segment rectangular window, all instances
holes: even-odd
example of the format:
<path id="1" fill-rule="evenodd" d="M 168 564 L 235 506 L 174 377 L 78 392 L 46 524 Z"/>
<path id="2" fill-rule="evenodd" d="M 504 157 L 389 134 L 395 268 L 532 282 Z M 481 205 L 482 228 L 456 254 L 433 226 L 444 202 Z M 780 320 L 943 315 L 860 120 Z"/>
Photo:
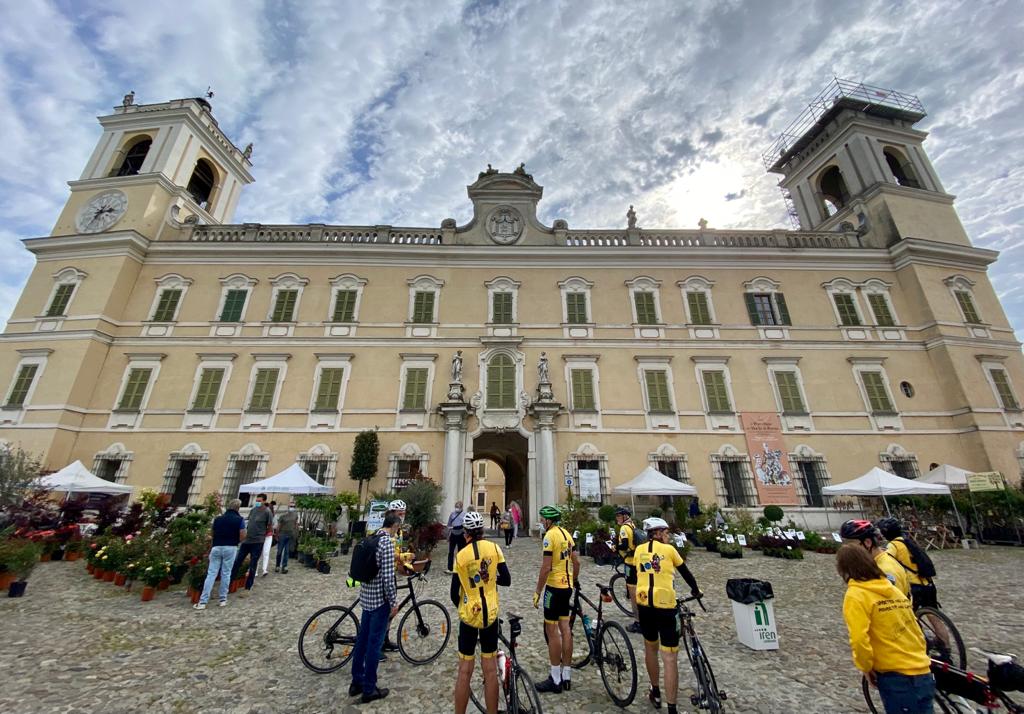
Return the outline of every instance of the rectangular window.
<path id="1" fill-rule="evenodd" d="M 723 477 L 723 483 L 726 494 L 726 505 L 733 507 L 746 507 L 755 505 L 754 500 L 743 474 L 743 467 L 740 461 L 721 461 L 720 465 Z"/>
<path id="2" fill-rule="evenodd" d="M 876 293 L 868 294 L 868 300 L 875 318 L 876 325 L 887 327 L 895 325 L 895 321 L 885 295 Z"/>
<path id="3" fill-rule="evenodd" d="M 860 373 L 868 398 L 871 410 L 873 414 L 895 414 L 896 412 L 893 404 L 885 385 L 883 377 L 881 372 L 870 372 L 866 371 Z"/>
<path id="4" fill-rule="evenodd" d="M 337 411 L 343 375 L 344 375 L 344 368 L 324 368 L 321 372 L 320 381 L 314 408 L 317 411 Z"/>
<path id="5" fill-rule="evenodd" d="M 653 293 L 644 291 L 637 291 L 633 293 L 637 322 L 639 324 L 657 324 L 657 317 L 655 307 L 655 297 Z"/>
<path id="6" fill-rule="evenodd" d="M 224 304 L 218 320 L 222 322 L 237 322 L 241 321 L 244 308 L 248 293 L 247 289 L 229 289 L 226 294 Z"/>
<path id="7" fill-rule="evenodd" d="M 335 305 L 332 317 L 332 322 L 354 322 L 354 313 L 357 294 L 357 290 L 337 290 L 335 294 Z"/>
<path id="8" fill-rule="evenodd" d="M 690 316 L 690 320 L 691 324 L 702 325 L 707 325 L 712 324 L 707 294 L 703 292 L 688 292 L 686 293 Z"/>
<path id="9" fill-rule="evenodd" d="M 706 370 L 702 372 L 702 377 L 705 394 L 707 401 L 709 413 L 731 413 L 732 409 L 727 391 L 724 371 L 718 371 Z"/>
<path id="10" fill-rule="evenodd" d="M 650 413 L 672 413 L 673 410 L 668 388 L 667 372 L 662 370 L 645 370 L 644 374 L 648 397 L 649 409 Z"/>
<path id="11" fill-rule="evenodd" d="M 510 409 L 515 408 L 516 402 L 515 395 L 516 381 L 515 368 L 509 358 L 498 355 L 487 365 L 487 408 Z"/>
<path id="12" fill-rule="evenodd" d="M 485 506 L 486 492 L 482 491 L 477 493 L 477 501 L 476 505 L 478 509 L 482 512 Z"/>
<path id="13" fill-rule="evenodd" d="M 573 408 L 577 410 L 592 411 L 596 408 L 594 395 L 593 382 L 593 372 L 589 369 L 572 369 L 571 374 Z"/>
<path id="14" fill-rule="evenodd" d="M 414 296 L 414 302 L 412 322 L 423 324 L 429 324 L 434 322 L 434 313 L 435 293 L 431 291 L 417 291 Z"/>
<path id="15" fill-rule="evenodd" d="M 248 409 L 251 412 L 267 412 L 272 410 L 280 370 L 276 368 L 262 368 L 257 370 L 254 382 L 253 390 Z"/>
<path id="16" fill-rule="evenodd" d="M 509 292 L 497 292 L 492 294 L 492 322 L 500 324 L 508 324 L 513 322 L 513 294 Z"/>
<path id="17" fill-rule="evenodd" d="M 890 468 L 895 475 L 903 478 L 912 480 L 918 478 L 918 472 L 916 458 L 898 458 L 889 460 Z"/>
<path id="18" fill-rule="evenodd" d="M 587 295 L 584 293 L 565 293 L 567 321 L 570 324 L 585 324 L 588 322 L 587 311 Z"/>
<path id="19" fill-rule="evenodd" d="M 23 406 L 38 370 L 38 364 L 22 364 L 19 370 L 12 389 L 7 401 L 6 406 L 11 407 L 18 407 Z"/>
<path id="20" fill-rule="evenodd" d="M 401 459 L 396 462 L 396 475 L 394 489 L 399 490 L 406 488 L 414 480 L 421 478 L 420 459 Z"/>
<path id="21" fill-rule="evenodd" d="M 667 460 L 657 462 L 657 470 L 664 475 L 677 481 L 681 481 L 679 463 L 681 462 L 674 460 Z"/>
<path id="22" fill-rule="evenodd" d="M 64 316 L 69 303 L 75 288 L 75 284 L 62 284 L 57 287 L 52 300 L 46 312 L 46 317 Z"/>
<path id="23" fill-rule="evenodd" d="M 290 289 L 286 290 L 278 290 L 275 303 L 271 318 L 271 322 L 290 322 L 294 320 L 294 311 L 298 295 L 298 290 Z"/>
<path id="24" fill-rule="evenodd" d="M 1012 391 L 1006 371 L 1000 368 L 994 368 L 989 370 L 993 382 L 995 386 L 1003 409 L 1011 411 L 1018 411 L 1020 407 Z"/>
<path id="25" fill-rule="evenodd" d="M 784 414 L 806 414 L 807 410 L 802 397 L 796 371 L 774 371 L 775 377 L 782 409 Z"/>
<path id="26" fill-rule="evenodd" d="M 192 407 L 192 411 L 211 411 L 215 409 L 217 399 L 225 372 L 224 368 L 208 368 L 202 370 L 199 385 Z"/>
<path id="27" fill-rule="evenodd" d="M 118 405 L 118 410 L 132 411 L 136 411 L 140 409 L 153 370 L 149 368 L 134 368 L 130 370 L 125 387 Z"/>
<path id="28" fill-rule="evenodd" d="M 403 398 L 403 409 L 423 411 L 426 407 L 426 397 L 428 370 L 427 368 L 410 368 L 406 370 L 406 377 L 405 392 Z"/>
<path id="29" fill-rule="evenodd" d="M 330 463 L 327 459 L 321 458 L 308 458 L 301 461 L 301 467 L 307 474 L 321 485 L 327 485 L 327 481 Z"/>
<path id="30" fill-rule="evenodd" d="M 844 293 L 837 293 L 833 295 L 833 300 L 840 318 L 841 325 L 846 326 L 857 326 L 861 324 L 852 295 Z"/>
<path id="31" fill-rule="evenodd" d="M 800 477 L 803 482 L 804 488 L 805 505 L 819 508 L 824 506 L 824 497 L 821 490 L 825 481 L 822 471 L 822 465 L 819 461 L 801 460 L 796 462 Z"/>
<path id="32" fill-rule="evenodd" d="M 159 322 L 170 322 L 174 320 L 178 306 L 182 293 L 181 289 L 166 289 L 161 292 L 157 306 L 152 317 L 152 321 Z"/>
<path id="33" fill-rule="evenodd" d="M 975 306 L 972 296 L 969 292 L 962 290 L 956 290 L 954 293 L 964 317 L 965 322 L 971 324 L 979 324 L 982 322 Z"/>
<path id="34" fill-rule="evenodd" d="M 764 326 L 781 325 L 790 325 L 791 321 L 784 295 L 780 293 L 745 293 L 745 300 L 751 324 Z"/>

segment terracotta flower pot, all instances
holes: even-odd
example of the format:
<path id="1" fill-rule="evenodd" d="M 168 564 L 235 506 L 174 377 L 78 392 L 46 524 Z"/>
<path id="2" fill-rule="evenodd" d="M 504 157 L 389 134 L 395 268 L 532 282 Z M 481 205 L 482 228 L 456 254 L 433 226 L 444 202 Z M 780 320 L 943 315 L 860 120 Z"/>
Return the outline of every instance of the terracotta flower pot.
<path id="1" fill-rule="evenodd" d="M 93 574 L 95 579 L 102 580 L 104 576 L 104 570 L 100 567 L 96 567 Z"/>
<path id="2" fill-rule="evenodd" d="M 230 582 L 229 587 L 229 593 L 233 593 L 237 592 L 238 587 L 238 583 L 237 580 L 235 580 Z"/>
<path id="3" fill-rule="evenodd" d="M 5 572 L 0 573 L 0 591 L 8 589 L 11 583 L 15 581 L 15 577 L 14 573 L 5 571 Z"/>
<path id="4" fill-rule="evenodd" d="M 113 581 L 116 586 L 121 587 L 125 585 L 127 578 L 126 574 L 122 573 L 116 573 Z"/>
<path id="5" fill-rule="evenodd" d="M 102 578 L 104 582 L 113 582 L 115 578 L 116 574 L 114 571 L 104 571 L 103 578 Z"/>
<path id="6" fill-rule="evenodd" d="M 48 553 L 43 553 L 40 557 L 40 562 L 49 562 L 51 559 L 51 555 Z"/>
<path id="7" fill-rule="evenodd" d="M 170 580 L 166 578 L 162 579 L 158 585 L 158 589 L 163 590 L 169 589 L 168 588 L 170 584 Z"/>
<path id="8" fill-rule="evenodd" d="M 152 586 L 144 586 L 141 593 L 141 601 L 150 601 L 154 599 L 156 591 L 156 588 Z"/>
<path id="9" fill-rule="evenodd" d="M 200 600 L 201 595 L 201 591 L 197 590 L 192 590 L 190 599 L 192 604 L 198 604 Z"/>
<path id="10" fill-rule="evenodd" d="M 92 574 L 94 573 L 95 569 L 95 567 L 93 563 L 89 562 L 86 567 L 87 571 L 87 573 Z"/>
<path id="11" fill-rule="evenodd" d="M 72 561 L 77 561 L 80 557 L 80 553 L 77 551 L 72 551 L 65 554 L 65 560 Z"/>

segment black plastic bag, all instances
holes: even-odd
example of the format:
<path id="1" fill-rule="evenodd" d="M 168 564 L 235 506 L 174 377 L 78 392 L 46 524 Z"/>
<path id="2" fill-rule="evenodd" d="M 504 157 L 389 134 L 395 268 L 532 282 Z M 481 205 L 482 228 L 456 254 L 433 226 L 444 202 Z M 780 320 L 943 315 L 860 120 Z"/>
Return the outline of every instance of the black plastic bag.
<path id="1" fill-rule="evenodd" d="M 991 683 L 1000 690 L 1007 691 L 1024 691 L 1024 666 L 1012 661 L 1005 662 L 1000 665 L 990 661 L 988 665 L 988 676 Z"/>
<path id="2" fill-rule="evenodd" d="M 764 600 L 773 599 L 774 595 L 771 582 L 748 578 L 728 579 L 726 586 L 726 593 L 729 599 L 744 604 L 753 604 Z"/>

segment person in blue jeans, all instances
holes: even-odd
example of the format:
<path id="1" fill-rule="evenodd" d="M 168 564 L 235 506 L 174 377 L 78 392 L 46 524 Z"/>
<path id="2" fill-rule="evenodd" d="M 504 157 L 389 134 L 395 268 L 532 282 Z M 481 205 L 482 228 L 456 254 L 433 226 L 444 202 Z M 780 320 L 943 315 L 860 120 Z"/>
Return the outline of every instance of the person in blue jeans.
<path id="1" fill-rule="evenodd" d="M 205 610 L 214 584 L 219 572 L 221 581 L 219 593 L 219 603 L 221 607 L 226 606 L 232 570 L 239 544 L 245 537 L 245 522 L 238 512 L 242 504 L 238 498 L 228 502 L 227 511 L 215 519 L 212 526 L 212 546 L 209 556 L 209 567 L 199 602 L 193 608 L 197 610 Z"/>
<path id="2" fill-rule="evenodd" d="M 389 511 L 377 536 L 376 559 L 379 574 L 372 581 L 360 583 L 360 603 L 362 607 L 362 619 L 353 654 L 352 679 L 349 689 L 349 696 L 361 696 L 361 701 L 365 703 L 385 698 L 390 691 L 386 688 L 379 688 L 377 682 L 377 672 L 381 650 L 390 620 L 397 613 L 397 587 L 395 567 L 395 553 L 393 540 L 402 522 L 395 513 Z"/>

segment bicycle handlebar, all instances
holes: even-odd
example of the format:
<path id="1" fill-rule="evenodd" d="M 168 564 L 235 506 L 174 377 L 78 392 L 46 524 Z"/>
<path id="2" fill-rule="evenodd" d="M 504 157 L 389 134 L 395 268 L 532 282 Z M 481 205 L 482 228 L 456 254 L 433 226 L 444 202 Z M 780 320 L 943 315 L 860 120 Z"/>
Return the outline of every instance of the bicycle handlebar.
<path id="1" fill-rule="evenodd" d="M 703 594 L 700 596 L 692 596 L 677 599 L 677 603 L 682 604 L 693 601 L 696 601 L 704 612 L 708 612 L 707 608 L 703 604 L 702 600 L 704 596 Z"/>

